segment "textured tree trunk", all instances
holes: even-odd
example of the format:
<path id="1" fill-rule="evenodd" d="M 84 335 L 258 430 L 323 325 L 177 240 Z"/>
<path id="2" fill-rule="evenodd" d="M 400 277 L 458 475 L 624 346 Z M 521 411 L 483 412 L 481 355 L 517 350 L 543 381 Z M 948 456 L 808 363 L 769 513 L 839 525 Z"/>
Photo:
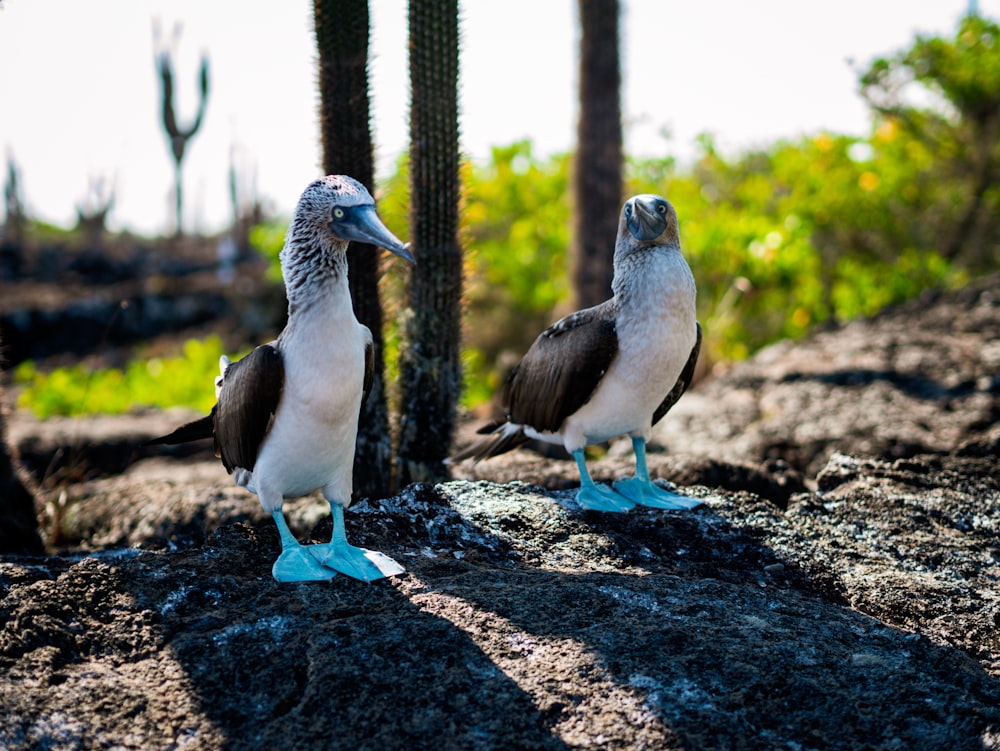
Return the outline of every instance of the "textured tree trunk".
<path id="1" fill-rule="evenodd" d="M 572 180 L 574 216 L 573 224 L 572 273 L 577 308 L 589 307 L 610 297 L 613 272 L 613 250 L 622 198 L 622 135 L 619 94 L 620 84 L 618 32 L 618 0 L 579 0 L 581 32 L 579 87 L 580 104 L 576 156 Z"/>
<path id="2" fill-rule="evenodd" d="M 458 66 L 458 0 L 411 0 L 409 6 L 410 69 L 412 94 L 410 124 L 411 236 L 417 260 L 407 284 L 408 306 L 405 330 L 405 344 L 401 358 L 402 400 L 401 431 L 397 462 L 397 480 L 401 486 L 414 481 L 433 481 L 448 477 L 445 461 L 453 438 L 457 402 L 461 387 L 460 334 L 460 310 L 462 286 L 462 252 L 458 241 L 459 169 L 459 138 L 457 96 Z"/>
<path id="3" fill-rule="evenodd" d="M 944 254 L 948 259 L 964 258 L 965 262 L 974 268 L 988 270 L 994 267 L 996 261 L 992 244 L 988 242 L 974 243 L 973 239 L 977 224 L 980 220 L 988 191 L 995 185 L 997 172 L 994 154 L 1000 130 L 1000 111 L 996 111 L 976 121 L 976 138 L 971 150 L 974 156 L 971 172 L 970 198 L 961 211 L 960 216 L 951 233 L 950 239 L 945 243 Z"/>
<path id="4" fill-rule="evenodd" d="M 363 183 L 374 196 L 373 153 L 370 126 L 368 79 L 369 14 L 367 0 L 314 0 L 314 27 L 319 56 L 320 115 L 324 170 L 326 174 L 348 174 Z M 384 497 L 390 490 L 391 449 L 384 381 L 382 336 L 383 318 L 378 285 L 380 250 L 368 244 L 352 244 L 348 252 L 349 284 L 356 318 L 371 330 L 375 345 L 374 379 L 372 389 L 362 408 L 354 467 L 355 492 L 363 496 Z"/>
<path id="5" fill-rule="evenodd" d="M 33 496 L 18 471 L 16 454 L 7 443 L 5 393 L 0 383 L 0 554 L 39 554 L 45 551 L 38 529 L 38 523 Z"/>

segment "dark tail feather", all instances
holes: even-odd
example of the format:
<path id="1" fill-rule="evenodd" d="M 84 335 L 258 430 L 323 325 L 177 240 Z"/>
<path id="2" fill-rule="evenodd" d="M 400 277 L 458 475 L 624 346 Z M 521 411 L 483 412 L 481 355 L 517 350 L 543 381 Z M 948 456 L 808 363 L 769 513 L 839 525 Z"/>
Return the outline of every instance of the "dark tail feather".
<path id="1" fill-rule="evenodd" d="M 174 445 L 214 437 L 214 420 L 213 415 L 208 415 L 199 419 L 186 424 L 169 434 L 145 441 L 142 445 L 146 446 L 159 445 Z"/>
<path id="2" fill-rule="evenodd" d="M 448 458 L 448 463 L 455 463 L 472 457 L 476 463 L 483 460 L 497 456 L 518 447 L 529 440 L 520 427 L 511 431 L 509 423 L 491 423 L 476 431 L 480 434 L 489 434 L 489 437 L 472 445 Z"/>

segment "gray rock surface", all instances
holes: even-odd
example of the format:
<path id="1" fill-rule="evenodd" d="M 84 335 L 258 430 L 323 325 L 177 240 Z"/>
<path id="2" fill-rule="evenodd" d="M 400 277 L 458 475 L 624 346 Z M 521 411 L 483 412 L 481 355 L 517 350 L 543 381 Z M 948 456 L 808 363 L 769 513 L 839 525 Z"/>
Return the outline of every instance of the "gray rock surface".
<path id="1" fill-rule="evenodd" d="M 952 294 L 927 293 L 923 298 L 884 312 L 879 317 L 820 332 L 805 341 L 777 343 L 682 400 L 663 422 L 657 438 L 673 454 L 688 453 L 738 461 L 780 459 L 812 479 L 834 452 L 902 459 L 920 454 L 949 452 L 988 433 L 1000 419 L 1000 275 L 993 275 Z M 705 421 L 705 412 L 716 418 Z"/>
<path id="2" fill-rule="evenodd" d="M 1000 749 L 1000 280 L 994 279 L 773 349 L 697 387 L 664 421 L 650 468 L 706 502 L 687 513 L 639 510 L 623 516 L 582 512 L 573 501 L 573 463 L 521 453 L 457 469 L 453 483 L 411 486 L 393 498 L 357 501 L 346 514 L 351 539 L 396 557 L 409 573 L 368 585 L 341 577 L 328 584 L 277 584 L 269 576 L 278 536 L 253 497 L 232 486 L 220 466 L 198 457 L 155 457 L 139 451 L 127 472 L 48 486 L 46 524 L 60 554 L 0 561 L 0 748 L 21 749 L 536 749 Z M 303 537 L 325 540 L 331 530 L 322 500 L 307 497 L 289 505 L 293 528 Z M 595 476 L 607 479 L 632 472 L 628 448 L 615 444 L 596 464 Z M 43 456 L 47 427 L 23 420 L 10 431 Z M 118 432 L 139 439 L 163 426 L 150 416 L 121 421 Z"/>

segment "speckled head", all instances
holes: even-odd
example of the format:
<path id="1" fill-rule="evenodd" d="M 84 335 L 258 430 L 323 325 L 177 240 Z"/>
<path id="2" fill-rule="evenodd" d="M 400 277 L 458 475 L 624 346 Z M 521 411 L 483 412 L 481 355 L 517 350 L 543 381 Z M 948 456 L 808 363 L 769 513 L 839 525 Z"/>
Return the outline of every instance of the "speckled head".
<path id="1" fill-rule="evenodd" d="M 374 200 L 365 186 L 355 179 L 345 175 L 328 175 L 312 182 L 303 191 L 296 208 L 296 215 L 307 216 L 322 222 L 324 216 L 329 216 L 329 210 L 332 203 L 349 207 L 364 205 L 374 205 Z"/>
<path id="2" fill-rule="evenodd" d="M 408 248 L 386 228 L 376 213 L 374 200 L 369 192 L 360 182 L 346 175 L 328 175 L 309 184 L 301 196 L 295 210 L 289 233 L 291 239 L 297 242 L 312 243 L 318 242 L 328 250 L 344 252 L 349 242 L 367 243 L 383 247 L 410 262 L 415 262 Z"/>

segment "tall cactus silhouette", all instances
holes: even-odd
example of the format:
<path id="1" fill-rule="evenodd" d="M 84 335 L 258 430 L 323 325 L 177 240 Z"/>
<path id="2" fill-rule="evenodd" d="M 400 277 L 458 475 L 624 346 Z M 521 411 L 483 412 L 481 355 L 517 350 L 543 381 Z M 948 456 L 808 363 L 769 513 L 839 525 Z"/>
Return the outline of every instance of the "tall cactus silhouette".
<path id="1" fill-rule="evenodd" d="M 348 174 L 363 183 L 373 194 L 374 164 L 370 122 L 368 59 L 370 25 L 368 3 L 364 0 L 314 0 L 314 30 L 319 57 L 320 117 L 324 172 L 328 174 Z M 354 471 L 355 491 L 364 496 L 382 497 L 390 491 L 391 446 L 384 380 L 383 319 L 379 290 L 379 253 L 369 246 L 348 252 L 348 279 L 355 316 L 372 331 L 375 357 L 372 388 L 362 407 L 356 446 Z"/>
<path id="2" fill-rule="evenodd" d="M 402 392 L 401 432 L 397 463 L 397 478 L 400 484 L 416 481 L 432 481 L 448 477 L 444 460 L 448 455 L 456 421 L 456 406 L 462 383 L 460 352 L 460 303 L 462 291 L 462 253 L 458 238 L 460 189 L 457 90 L 459 54 L 458 0 L 410 0 L 409 17 L 411 96 L 410 130 L 411 238 L 418 261 L 408 279 L 408 306 L 405 331 L 406 344 L 400 361 Z"/>
<path id="3" fill-rule="evenodd" d="M 77 204 L 78 229 L 82 230 L 84 238 L 88 249 L 95 250 L 101 249 L 108 216 L 113 208 L 115 201 L 115 187 L 113 183 L 109 185 L 103 177 L 92 177 L 88 182 L 87 193 L 81 202 Z"/>
<path id="4" fill-rule="evenodd" d="M 5 214 L 4 235 L 8 243 L 15 245 L 19 248 L 23 242 L 26 219 L 22 193 L 19 177 L 19 169 L 11 153 L 8 149 L 7 156 L 7 174 L 4 186 L 4 194 Z"/>
<path id="5" fill-rule="evenodd" d="M 248 257 L 251 251 L 249 238 L 252 228 L 264 220 L 264 209 L 258 190 L 256 162 L 234 143 L 230 148 L 230 158 L 228 176 L 230 203 L 233 217 L 232 233 L 237 257 L 243 258 Z"/>
<path id="6" fill-rule="evenodd" d="M 179 126 L 174 105 L 174 75 L 170 47 L 161 47 L 156 56 L 156 64 L 161 86 L 161 112 L 163 125 L 168 137 L 175 164 L 175 234 L 179 236 L 182 232 L 182 186 L 181 171 L 184 155 L 189 142 L 201 126 L 206 108 L 209 87 L 208 59 L 206 53 L 201 55 L 199 79 L 200 91 L 199 105 L 194 121 L 186 128 Z M 178 39 L 180 32 L 180 26 L 176 25 L 174 31 L 174 40 Z M 159 32 L 158 26 L 154 31 L 154 37 L 158 40 Z"/>

